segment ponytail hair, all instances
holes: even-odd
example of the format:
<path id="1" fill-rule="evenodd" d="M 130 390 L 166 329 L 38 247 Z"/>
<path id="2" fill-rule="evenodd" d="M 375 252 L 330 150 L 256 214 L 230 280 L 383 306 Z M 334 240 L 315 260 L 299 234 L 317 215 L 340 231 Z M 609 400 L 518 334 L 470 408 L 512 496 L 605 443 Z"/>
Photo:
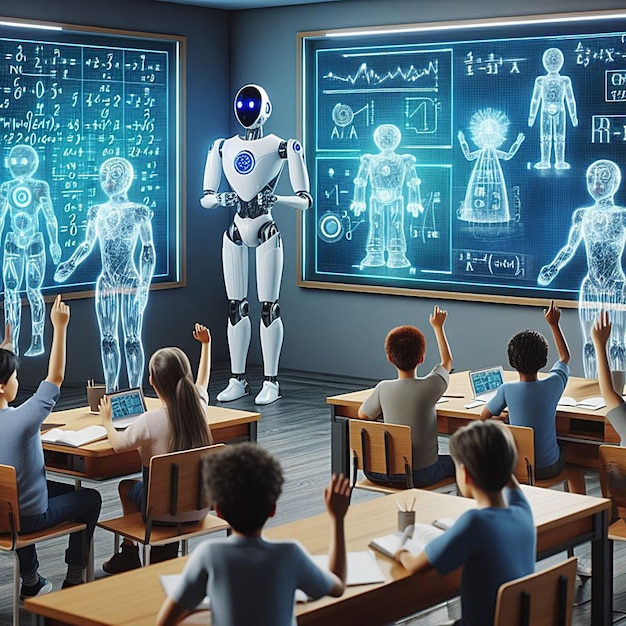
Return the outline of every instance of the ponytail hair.
<path id="1" fill-rule="evenodd" d="M 175 347 L 161 348 L 153 354 L 150 360 L 149 369 L 153 385 L 166 404 L 170 425 L 170 432 L 169 451 L 173 452 L 211 445 L 214 441 L 206 420 L 206 412 L 193 379 L 189 360 L 183 351 Z"/>

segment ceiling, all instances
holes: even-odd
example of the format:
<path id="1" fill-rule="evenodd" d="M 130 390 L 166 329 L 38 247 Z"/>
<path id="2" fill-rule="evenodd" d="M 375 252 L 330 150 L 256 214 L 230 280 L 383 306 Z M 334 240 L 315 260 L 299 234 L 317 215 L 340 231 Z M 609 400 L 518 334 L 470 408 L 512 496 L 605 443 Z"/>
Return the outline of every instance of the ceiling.
<path id="1" fill-rule="evenodd" d="M 335 2 L 343 0 L 159 0 L 159 1 L 208 7 L 213 8 L 231 10 L 249 9 L 275 7 L 293 5 L 309 4 L 323 2 Z"/>

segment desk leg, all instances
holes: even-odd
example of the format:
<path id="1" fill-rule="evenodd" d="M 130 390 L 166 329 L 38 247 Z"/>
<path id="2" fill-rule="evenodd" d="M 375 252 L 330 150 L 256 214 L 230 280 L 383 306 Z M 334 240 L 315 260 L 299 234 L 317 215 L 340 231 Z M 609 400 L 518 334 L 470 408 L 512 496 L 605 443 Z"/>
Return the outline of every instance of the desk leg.
<path id="1" fill-rule="evenodd" d="M 592 568 L 591 592 L 592 596 L 591 623 L 598 626 L 608 626 L 612 623 L 613 577 L 613 543 L 608 538 L 608 512 L 604 511 L 594 516 L 595 530 L 594 534 L 596 538 L 591 542 Z"/>
<path id="2" fill-rule="evenodd" d="M 348 426 L 348 419 L 336 415 L 335 406 L 331 404 L 331 465 L 333 473 L 343 473 L 345 476 L 350 477 L 349 457 Z"/>
<path id="3" fill-rule="evenodd" d="M 258 423 L 255 421 L 250 423 L 249 428 L 249 441 L 253 442 L 257 442 L 257 437 Z"/>

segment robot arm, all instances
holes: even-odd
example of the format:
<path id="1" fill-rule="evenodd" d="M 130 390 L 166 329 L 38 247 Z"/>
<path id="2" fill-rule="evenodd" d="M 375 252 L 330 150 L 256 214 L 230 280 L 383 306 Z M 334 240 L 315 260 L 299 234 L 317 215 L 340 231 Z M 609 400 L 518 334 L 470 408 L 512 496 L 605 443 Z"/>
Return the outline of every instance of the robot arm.
<path id="1" fill-rule="evenodd" d="M 310 193 L 310 186 L 308 172 L 306 168 L 305 157 L 302 145 L 296 139 L 290 139 L 287 143 L 286 151 L 291 185 L 295 193 L 295 196 L 276 196 L 276 202 L 297 210 L 306 210 L 312 206 L 313 199 Z"/>
<path id="2" fill-rule="evenodd" d="M 149 290 L 156 262 L 151 222 L 152 212 L 146 207 L 140 207 L 145 213 L 139 225 L 139 234 L 142 247 L 139 259 L 139 275 L 140 281 L 137 295 L 137 299 L 140 310 L 144 310 L 147 303 Z"/>
<path id="3" fill-rule="evenodd" d="M 220 185 L 222 172 L 221 150 L 224 139 L 217 139 L 213 144 L 208 153 L 205 167 L 203 184 L 204 194 L 200 201 L 201 205 L 207 209 L 212 209 L 222 205 L 219 196 L 224 194 L 217 194 Z"/>
<path id="4" fill-rule="evenodd" d="M 469 148 L 467 141 L 463 132 L 459 131 L 457 135 L 461 148 L 466 159 L 469 161 L 475 160 L 477 157 L 479 152 L 478 150 L 472 153 Z"/>
<path id="5" fill-rule="evenodd" d="M 576 107 L 576 103 L 572 87 L 571 81 L 568 77 L 564 77 L 565 85 L 565 97 L 569 113 L 573 125 L 575 128 L 578 124 L 578 120 Z"/>
<path id="6" fill-rule="evenodd" d="M 528 120 L 528 126 L 532 127 L 535 121 L 536 117 L 539 107 L 541 99 L 541 95 L 543 79 L 542 77 L 536 77 L 535 83 L 533 92 L 531 100 L 530 108 Z"/>
<path id="7" fill-rule="evenodd" d="M 96 240 L 96 227 L 97 207 L 93 207 L 89 209 L 85 236 L 85 240 L 80 244 L 68 260 L 59 264 L 54 275 L 55 282 L 65 282 L 74 271 L 79 264 L 87 257 L 93 248 Z"/>
<path id="8" fill-rule="evenodd" d="M 415 218 L 424 211 L 421 195 L 421 181 L 417 174 L 415 162 L 415 158 L 411 155 L 407 155 L 406 164 L 408 175 L 407 182 L 408 192 L 408 200 L 407 209 Z"/>
<path id="9" fill-rule="evenodd" d="M 50 253 L 54 264 L 57 265 L 59 263 L 61 256 L 61 249 L 58 240 L 58 222 L 53 208 L 47 183 L 42 183 L 40 204 L 44 214 L 50 245 Z"/>
<path id="10" fill-rule="evenodd" d="M 514 156 L 525 139 L 525 135 L 523 133 L 519 133 L 515 141 L 510 148 L 508 152 L 497 151 L 499 157 L 505 160 L 510 160 Z"/>
<path id="11" fill-rule="evenodd" d="M 361 158 L 361 163 L 356 177 L 353 182 L 355 187 L 353 200 L 351 203 L 350 208 L 354 213 L 356 217 L 360 216 L 366 209 L 366 200 L 365 196 L 370 166 L 371 155 L 363 155 Z"/>

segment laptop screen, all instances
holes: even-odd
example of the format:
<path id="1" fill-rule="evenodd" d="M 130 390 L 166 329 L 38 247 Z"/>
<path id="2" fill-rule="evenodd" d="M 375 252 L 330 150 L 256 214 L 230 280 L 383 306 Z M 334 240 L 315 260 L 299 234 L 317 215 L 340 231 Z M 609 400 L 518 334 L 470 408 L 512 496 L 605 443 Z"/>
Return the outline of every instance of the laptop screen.
<path id="1" fill-rule="evenodd" d="M 145 403 L 142 391 L 138 388 L 135 388 L 113 393 L 109 395 L 112 411 L 112 418 L 114 421 L 131 417 L 142 414 L 146 411 Z"/>
<path id="2" fill-rule="evenodd" d="M 478 371 L 470 372 L 470 379 L 474 396 L 477 397 L 496 390 L 503 384 L 503 369 L 499 366 Z"/>

